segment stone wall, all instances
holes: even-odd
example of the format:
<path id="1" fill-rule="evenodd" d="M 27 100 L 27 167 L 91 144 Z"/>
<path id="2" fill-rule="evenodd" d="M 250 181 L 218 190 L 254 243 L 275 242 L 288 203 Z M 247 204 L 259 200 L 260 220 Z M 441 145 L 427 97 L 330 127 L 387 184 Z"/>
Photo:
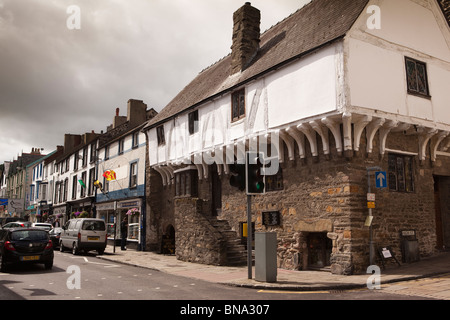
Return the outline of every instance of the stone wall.
<path id="1" fill-rule="evenodd" d="M 177 259 L 184 261 L 192 262 L 210 265 L 224 265 L 226 262 L 226 243 L 223 237 L 211 224 L 205 215 L 204 210 L 203 200 L 196 198 L 185 197 L 175 199 L 176 253 Z"/>

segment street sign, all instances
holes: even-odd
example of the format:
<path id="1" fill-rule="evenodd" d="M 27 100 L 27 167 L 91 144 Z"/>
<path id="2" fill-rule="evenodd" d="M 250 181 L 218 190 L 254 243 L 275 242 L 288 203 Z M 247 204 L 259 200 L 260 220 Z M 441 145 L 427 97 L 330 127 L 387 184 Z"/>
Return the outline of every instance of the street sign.
<path id="1" fill-rule="evenodd" d="M 375 209 L 375 202 L 369 202 L 371 201 L 367 202 L 367 207 L 370 209 Z"/>
<path id="2" fill-rule="evenodd" d="M 376 195 L 373 193 L 367 193 L 367 201 L 369 201 L 374 202 L 376 198 Z"/>
<path id="3" fill-rule="evenodd" d="M 387 173 L 383 171 L 380 171 L 375 173 L 376 187 L 377 188 L 387 188 Z"/>

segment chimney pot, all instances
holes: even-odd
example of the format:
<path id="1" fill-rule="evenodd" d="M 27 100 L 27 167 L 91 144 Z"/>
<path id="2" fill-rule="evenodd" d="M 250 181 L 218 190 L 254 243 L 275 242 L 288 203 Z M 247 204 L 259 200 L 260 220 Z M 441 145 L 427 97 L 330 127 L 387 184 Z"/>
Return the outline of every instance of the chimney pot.
<path id="1" fill-rule="evenodd" d="M 118 108 L 116 108 L 116 116 L 119 116 L 119 113 L 120 109 Z"/>

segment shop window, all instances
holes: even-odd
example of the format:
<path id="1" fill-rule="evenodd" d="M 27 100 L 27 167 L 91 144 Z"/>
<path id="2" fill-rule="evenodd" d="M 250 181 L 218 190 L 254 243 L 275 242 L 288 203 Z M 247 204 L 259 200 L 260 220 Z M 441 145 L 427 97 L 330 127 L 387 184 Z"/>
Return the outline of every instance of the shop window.
<path id="1" fill-rule="evenodd" d="M 399 192 L 414 192 L 414 186 L 413 163 L 413 157 L 409 156 L 393 154 L 389 154 L 389 158 L 388 162 L 389 166 L 389 190 Z"/>

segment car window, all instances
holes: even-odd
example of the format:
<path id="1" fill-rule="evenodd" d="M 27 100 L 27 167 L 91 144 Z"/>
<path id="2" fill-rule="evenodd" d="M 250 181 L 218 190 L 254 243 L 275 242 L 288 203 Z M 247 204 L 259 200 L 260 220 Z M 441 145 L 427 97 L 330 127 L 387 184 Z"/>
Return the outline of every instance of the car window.
<path id="1" fill-rule="evenodd" d="M 33 241 L 37 241 L 44 240 L 48 239 L 47 233 L 45 231 L 39 230 L 18 230 L 11 233 L 11 240 L 16 241 L 26 240 Z"/>
<path id="2" fill-rule="evenodd" d="M 81 221 L 79 220 L 77 221 L 76 222 L 75 229 L 78 230 L 80 229 Z"/>
<path id="3" fill-rule="evenodd" d="M 68 229 L 74 229 L 76 222 L 75 220 L 71 220 L 69 225 Z"/>
<path id="4" fill-rule="evenodd" d="M 104 231 L 106 230 L 104 221 L 99 221 L 85 220 L 82 227 L 82 230 L 91 230 L 100 231 Z"/>

